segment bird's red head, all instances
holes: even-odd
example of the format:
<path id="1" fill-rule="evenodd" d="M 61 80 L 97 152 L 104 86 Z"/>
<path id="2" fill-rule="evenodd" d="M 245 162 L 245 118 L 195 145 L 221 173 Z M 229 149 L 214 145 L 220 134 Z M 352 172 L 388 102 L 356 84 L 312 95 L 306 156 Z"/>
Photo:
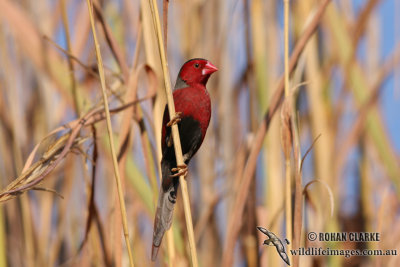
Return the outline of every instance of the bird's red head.
<path id="1" fill-rule="evenodd" d="M 182 67 L 179 73 L 178 78 L 179 78 L 186 83 L 186 84 L 191 86 L 197 84 L 201 84 L 205 85 L 207 82 L 212 73 L 216 72 L 218 69 L 210 62 L 208 60 L 196 58 L 197 59 L 192 59 L 186 62 Z"/>

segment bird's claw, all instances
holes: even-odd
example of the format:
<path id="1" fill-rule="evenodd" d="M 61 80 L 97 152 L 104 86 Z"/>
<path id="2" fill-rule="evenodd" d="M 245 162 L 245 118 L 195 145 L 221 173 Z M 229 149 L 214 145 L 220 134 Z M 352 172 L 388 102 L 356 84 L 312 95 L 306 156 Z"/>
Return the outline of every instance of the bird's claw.
<path id="1" fill-rule="evenodd" d="M 167 123 L 167 127 L 170 127 L 175 124 L 180 122 L 181 120 L 181 118 L 182 112 L 176 112 L 174 117 Z"/>
<path id="2" fill-rule="evenodd" d="M 180 165 L 175 168 L 172 168 L 171 171 L 174 172 L 178 172 L 169 176 L 171 177 L 175 177 L 186 176 L 188 172 L 188 169 L 186 164 L 182 164 L 184 165 Z"/>

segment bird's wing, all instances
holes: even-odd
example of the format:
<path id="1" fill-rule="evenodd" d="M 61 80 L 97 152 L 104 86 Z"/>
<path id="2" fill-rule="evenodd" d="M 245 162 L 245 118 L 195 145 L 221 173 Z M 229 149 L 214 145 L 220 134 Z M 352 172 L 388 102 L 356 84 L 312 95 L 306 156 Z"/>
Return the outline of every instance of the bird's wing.
<path id="1" fill-rule="evenodd" d="M 283 242 L 276 243 L 278 244 L 275 244 L 276 249 L 281 258 L 285 261 L 285 263 L 289 265 L 290 267 L 290 261 L 288 256 L 282 243 Z"/>

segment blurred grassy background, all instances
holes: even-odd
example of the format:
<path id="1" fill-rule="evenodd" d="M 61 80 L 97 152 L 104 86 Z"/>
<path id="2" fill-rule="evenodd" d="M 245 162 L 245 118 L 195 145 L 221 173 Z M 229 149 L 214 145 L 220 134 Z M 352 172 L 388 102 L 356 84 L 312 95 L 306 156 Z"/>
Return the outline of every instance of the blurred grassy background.
<path id="1" fill-rule="evenodd" d="M 128 259 L 123 240 L 119 207 L 104 118 L 101 108 L 102 100 L 94 47 L 86 2 L 75 0 L 0 0 L 0 196 L 0 266 L 128 266 Z M 298 132 L 291 160 L 293 222 L 294 248 L 311 246 L 335 249 L 400 249 L 399 199 L 400 195 L 400 134 L 399 47 L 400 3 L 395 0 L 338 0 L 330 2 L 318 23 L 317 31 L 308 41 L 291 76 L 293 99 L 292 125 Z M 285 160 L 282 147 L 281 110 L 273 113 L 259 151 L 255 147 L 267 110 L 277 103 L 278 85 L 283 73 L 283 1 L 241 0 L 187 1 L 158 1 L 161 14 L 168 15 L 168 24 L 164 21 L 171 78 L 174 82 L 181 65 L 189 58 L 200 57 L 208 59 L 220 69 L 207 83 L 213 106 L 212 119 L 203 145 L 191 163 L 188 178 L 196 242 L 200 266 L 285 266 L 274 247 L 261 246 L 265 238 L 255 226 L 267 228 L 281 238 L 285 238 Z M 106 75 L 113 126 L 125 196 L 133 255 L 136 266 L 149 266 L 154 214 L 159 182 L 160 126 L 165 99 L 160 62 L 148 1 L 142 0 L 95 1 L 96 24 Z M 182 203 L 179 195 L 173 223 L 173 242 L 164 241 L 155 266 L 188 266 L 190 261 Z M 294 266 L 399 266 L 399 256 L 331 257 L 302 256 L 293 260 Z M 310 0 L 292 1 L 290 5 L 290 52 L 294 49 L 324 1 Z M 309 242 L 305 236 L 310 232 L 380 232 L 381 241 L 364 243 L 346 242 Z M 257 155 L 254 175 L 248 175 L 252 156 Z M 300 171 L 297 165 L 317 138 Z M 236 208 L 245 187 L 244 210 Z M 139 105 L 123 106 L 139 98 Z M 55 169 L 46 176 L 41 175 L 50 167 Z M 38 177 L 44 179 L 38 184 L 31 184 Z"/>

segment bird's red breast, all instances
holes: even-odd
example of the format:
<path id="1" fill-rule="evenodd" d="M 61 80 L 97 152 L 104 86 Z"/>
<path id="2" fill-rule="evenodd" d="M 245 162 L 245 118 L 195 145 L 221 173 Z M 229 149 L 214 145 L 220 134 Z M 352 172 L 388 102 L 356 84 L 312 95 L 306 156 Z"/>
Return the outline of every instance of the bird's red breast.
<path id="1" fill-rule="evenodd" d="M 211 115 L 211 104 L 210 97 L 204 85 L 204 88 L 188 87 L 176 90 L 175 90 L 173 94 L 175 107 L 176 112 L 182 112 L 181 118 L 190 117 L 199 123 L 201 132 L 201 143 L 204 138 L 210 121 Z M 166 131 L 167 133 L 166 124 L 170 121 L 169 115 L 167 109 L 165 114 L 164 114 L 162 134 L 162 145 L 165 149 L 166 141 Z M 180 133 L 183 135 L 186 133 Z"/>

